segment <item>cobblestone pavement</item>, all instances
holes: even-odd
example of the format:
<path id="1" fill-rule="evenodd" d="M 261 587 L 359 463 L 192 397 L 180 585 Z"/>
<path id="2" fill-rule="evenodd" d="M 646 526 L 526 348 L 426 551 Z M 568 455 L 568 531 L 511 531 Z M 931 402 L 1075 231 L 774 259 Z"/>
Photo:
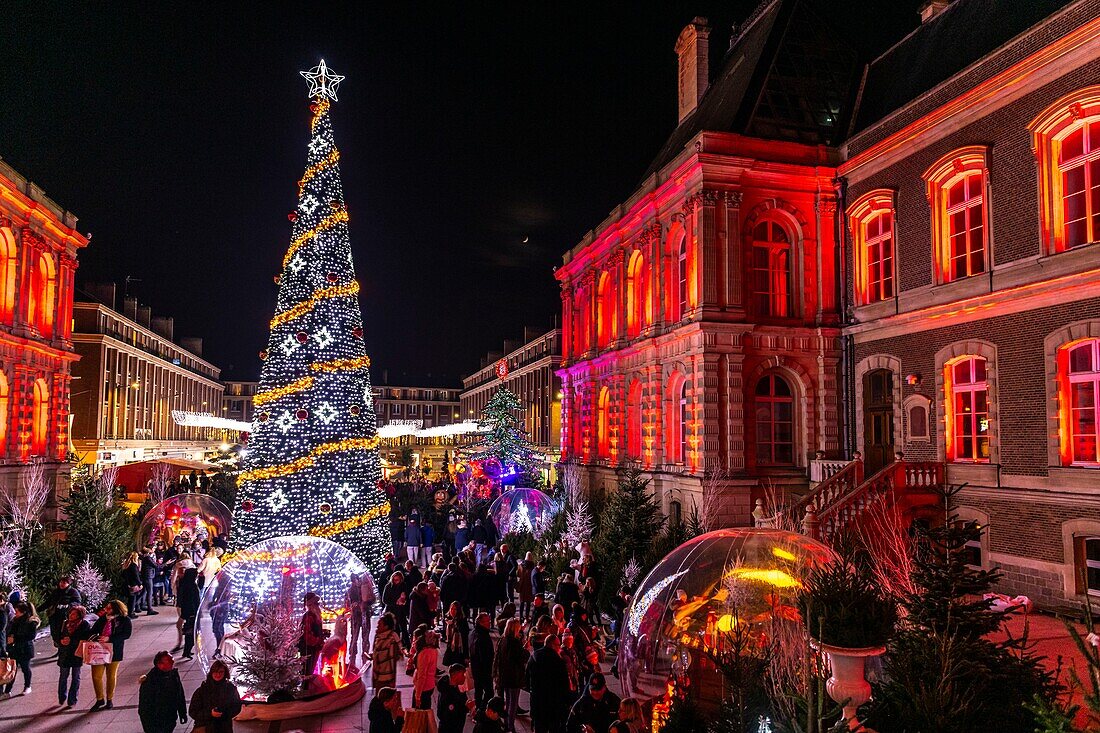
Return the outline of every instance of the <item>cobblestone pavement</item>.
<path id="1" fill-rule="evenodd" d="M 77 705 L 69 711 L 57 704 L 58 669 L 49 637 L 39 640 L 36 645 L 37 654 L 32 663 L 32 693 L 28 696 L 18 695 L 22 684 L 22 675 L 17 676 L 12 698 L 0 701 L 0 733 L 55 733 L 61 731 L 102 731 L 106 733 L 141 733 L 137 710 L 139 678 L 151 669 L 153 656 L 161 650 L 170 650 L 176 645 L 175 608 L 161 607 L 157 616 L 140 615 L 134 622 L 133 636 L 127 642 L 114 697 L 114 709 L 91 713 L 90 709 L 95 700 L 89 668 L 81 667 L 81 686 Z M 306 733 L 356 733 L 369 730 L 367 708 L 371 694 L 369 688 L 367 696 L 347 709 L 326 715 L 271 723 L 252 721 L 235 723 L 235 733 L 290 733 L 297 730 Z M 194 661 L 181 660 L 177 652 L 176 667 L 180 672 L 188 701 L 204 677 L 197 655 Z M 407 708 L 411 705 L 412 683 L 401 666 L 397 684 Z M 517 721 L 517 733 L 531 733 L 530 718 L 521 716 Z M 190 720 L 186 726 L 177 726 L 176 733 L 188 733 L 194 727 Z M 608 675 L 609 687 L 619 693 L 619 681 Z M 521 707 L 530 707 L 525 692 L 520 701 Z M 472 731 L 472 722 L 468 722 L 466 731 Z"/>

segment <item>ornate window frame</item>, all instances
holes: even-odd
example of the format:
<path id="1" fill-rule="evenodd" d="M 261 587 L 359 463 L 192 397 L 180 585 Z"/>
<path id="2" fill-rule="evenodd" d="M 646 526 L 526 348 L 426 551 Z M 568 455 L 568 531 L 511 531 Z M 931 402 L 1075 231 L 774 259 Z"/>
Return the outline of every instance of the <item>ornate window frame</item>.
<path id="1" fill-rule="evenodd" d="M 997 347 L 992 343 L 976 339 L 952 343 L 936 352 L 936 417 L 939 430 L 937 444 L 938 459 L 950 464 L 951 468 L 988 465 L 995 466 L 1000 463 L 999 416 L 999 403 Z M 980 357 L 986 360 L 987 407 L 988 411 L 990 451 L 989 460 L 979 463 L 954 461 L 948 451 L 948 444 L 954 437 L 947 428 L 947 407 L 950 396 L 946 390 L 945 370 L 952 364 L 964 357 Z"/>
<path id="2" fill-rule="evenodd" d="M 1100 118 L 1100 85 L 1092 85 L 1063 96 L 1040 113 L 1028 126 L 1032 139 L 1032 150 L 1038 165 L 1038 197 L 1040 212 L 1042 255 L 1050 255 L 1067 250 L 1065 225 L 1062 207 L 1062 184 L 1058 162 L 1062 140 L 1082 125 Z"/>
<path id="3" fill-rule="evenodd" d="M 932 410 L 931 399 L 925 394 L 912 394 L 905 398 L 902 404 L 904 431 L 905 443 L 930 443 L 932 439 Z M 916 407 L 922 407 L 925 412 L 924 424 L 925 434 L 921 436 L 914 435 L 911 414 L 911 410 Z"/>
<path id="4" fill-rule="evenodd" d="M 989 271 L 992 267 L 992 251 L 991 202 L 989 180 L 989 147 L 984 145 L 974 145 L 957 149 L 943 156 L 925 171 L 922 177 L 926 185 L 926 196 L 931 208 L 932 259 L 934 282 L 940 284 L 957 281 Z M 958 277 L 952 276 L 952 249 L 949 208 L 947 192 L 956 183 L 976 174 L 981 176 L 983 255 L 983 269 Z"/>
<path id="5" fill-rule="evenodd" d="M 1082 476 L 1094 476 L 1095 467 L 1081 463 L 1073 463 L 1070 436 L 1072 431 L 1068 409 L 1062 410 L 1068 386 L 1065 358 L 1069 347 L 1076 343 L 1091 339 L 1100 339 L 1100 319 L 1091 319 L 1071 323 L 1048 334 L 1044 340 L 1044 355 L 1048 432 L 1048 466 L 1080 471 Z"/>
<path id="6" fill-rule="evenodd" d="M 897 235 L 896 190 L 881 188 L 866 192 L 848 207 L 846 215 L 853 248 L 854 269 L 853 274 L 854 293 L 857 305 L 868 305 L 897 297 L 898 291 L 898 248 Z M 872 285 L 870 278 L 866 227 L 874 218 L 884 213 L 889 213 L 891 224 L 891 245 L 890 272 L 891 294 L 876 298 L 871 297 Z"/>

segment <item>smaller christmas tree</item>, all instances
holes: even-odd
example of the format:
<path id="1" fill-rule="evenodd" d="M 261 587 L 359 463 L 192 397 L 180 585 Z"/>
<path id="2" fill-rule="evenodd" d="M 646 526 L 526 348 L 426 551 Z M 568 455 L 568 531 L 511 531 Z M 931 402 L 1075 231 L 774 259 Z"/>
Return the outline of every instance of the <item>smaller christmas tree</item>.
<path id="1" fill-rule="evenodd" d="M 297 645 L 300 634 L 298 623 L 288 603 L 279 600 L 263 603 L 257 607 L 251 629 L 251 641 L 243 645 L 241 658 L 237 660 L 235 681 L 243 684 L 253 691 L 267 695 L 290 693 L 299 684 L 302 662 L 298 655 Z"/>
<path id="2" fill-rule="evenodd" d="M 92 563 L 90 557 L 86 555 L 84 560 L 79 564 L 73 572 L 73 585 L 80 593 L 85 606 L 89 609 L 99 609 L 106 600 L 111 590 L 110 583 Z"/>
<path id="3" fill-rule="evenodd" d="M 0 600 L 6 599 L 11 592 L 17 590 L 23 590 L 24 582 L 20 566 L 22 546 L 22 537 L 15 531 L 9 531 L 0 536 Z"/>
<path id="4" fill-rule="evenodd" d="M 523 410 L 520 400 L 514 393 L 502 387 L 491 397 L 482 410 L 480 424 L 484 432 L 478 442 L 471 447 L 470 460 L 486 463 L 494 460 L 499 463 L 503 475 L 515 469 L 521 480 L 536 475 L 539 461 L 518 416 Z"/>

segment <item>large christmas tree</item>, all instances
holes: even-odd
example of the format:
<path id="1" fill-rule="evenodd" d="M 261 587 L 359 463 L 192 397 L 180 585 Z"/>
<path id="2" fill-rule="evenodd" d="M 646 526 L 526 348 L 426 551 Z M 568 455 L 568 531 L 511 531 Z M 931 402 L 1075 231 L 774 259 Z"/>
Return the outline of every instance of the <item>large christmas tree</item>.
<path id="1" fill-rule="evenodd" d="M 332 74 L 323 61 L 311 71 L 301 73 L 311 83 L 311 134 L 305 171 L 299 183 L 298 207 L 289 216 L 293 223 L 291 241 L 278 276 L 279 290 L 258 391 L 254 399 L 255 416 L 235 508 L 232 542 L 237 549 L 280 535 L 311 535 L 329 538 L 351 549 L 370 567 L 377 571 L 389 542 L 386 527 L 386 498 L 377 485 L 381 475 L 370 379 L 348 231 L 348 220 L 330 117 L 330 106 L 342 77 Z"/>

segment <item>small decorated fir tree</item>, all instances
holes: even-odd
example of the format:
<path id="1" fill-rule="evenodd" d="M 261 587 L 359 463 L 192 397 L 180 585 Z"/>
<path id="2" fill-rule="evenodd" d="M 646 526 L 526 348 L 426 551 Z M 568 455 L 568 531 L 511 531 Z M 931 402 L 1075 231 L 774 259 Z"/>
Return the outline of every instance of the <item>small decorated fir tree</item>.
<path id="1" fill-rule="evenodd" d="M 257 607 L 253 624 L 250 629 L 252 639 L 243 645 L 241 656 L 237 661 L 235 681 L 246 686 L 253 691 L 267 695 L 284 695 L 294 690 L 300 681 L 301 660 L 298 655 L 297 645 L 300 634 L 298 621 L 289 604 L 281 601 L 269 601 Z"/>
<path id="2" fill-rule="evenodd" d="M 536 475 L 539 461 L 518 416 L 523 409 L 518 397 L 502 386 L 488 401 L 482 411 L 480 425 L 484 431 L 479 440 L 471 448 L 470 460 L 485 462 L 496 460 L 505 472 L 514 467 L 521 480 Z"/>
<path id="3" fill-rule="evenodd" d="M 21 568 L 22 536 L 15 531 L 9 531 L 0 535 L 0 600 L 6 599 L 13 590 L 23 590 L 24 584 Z"/>

